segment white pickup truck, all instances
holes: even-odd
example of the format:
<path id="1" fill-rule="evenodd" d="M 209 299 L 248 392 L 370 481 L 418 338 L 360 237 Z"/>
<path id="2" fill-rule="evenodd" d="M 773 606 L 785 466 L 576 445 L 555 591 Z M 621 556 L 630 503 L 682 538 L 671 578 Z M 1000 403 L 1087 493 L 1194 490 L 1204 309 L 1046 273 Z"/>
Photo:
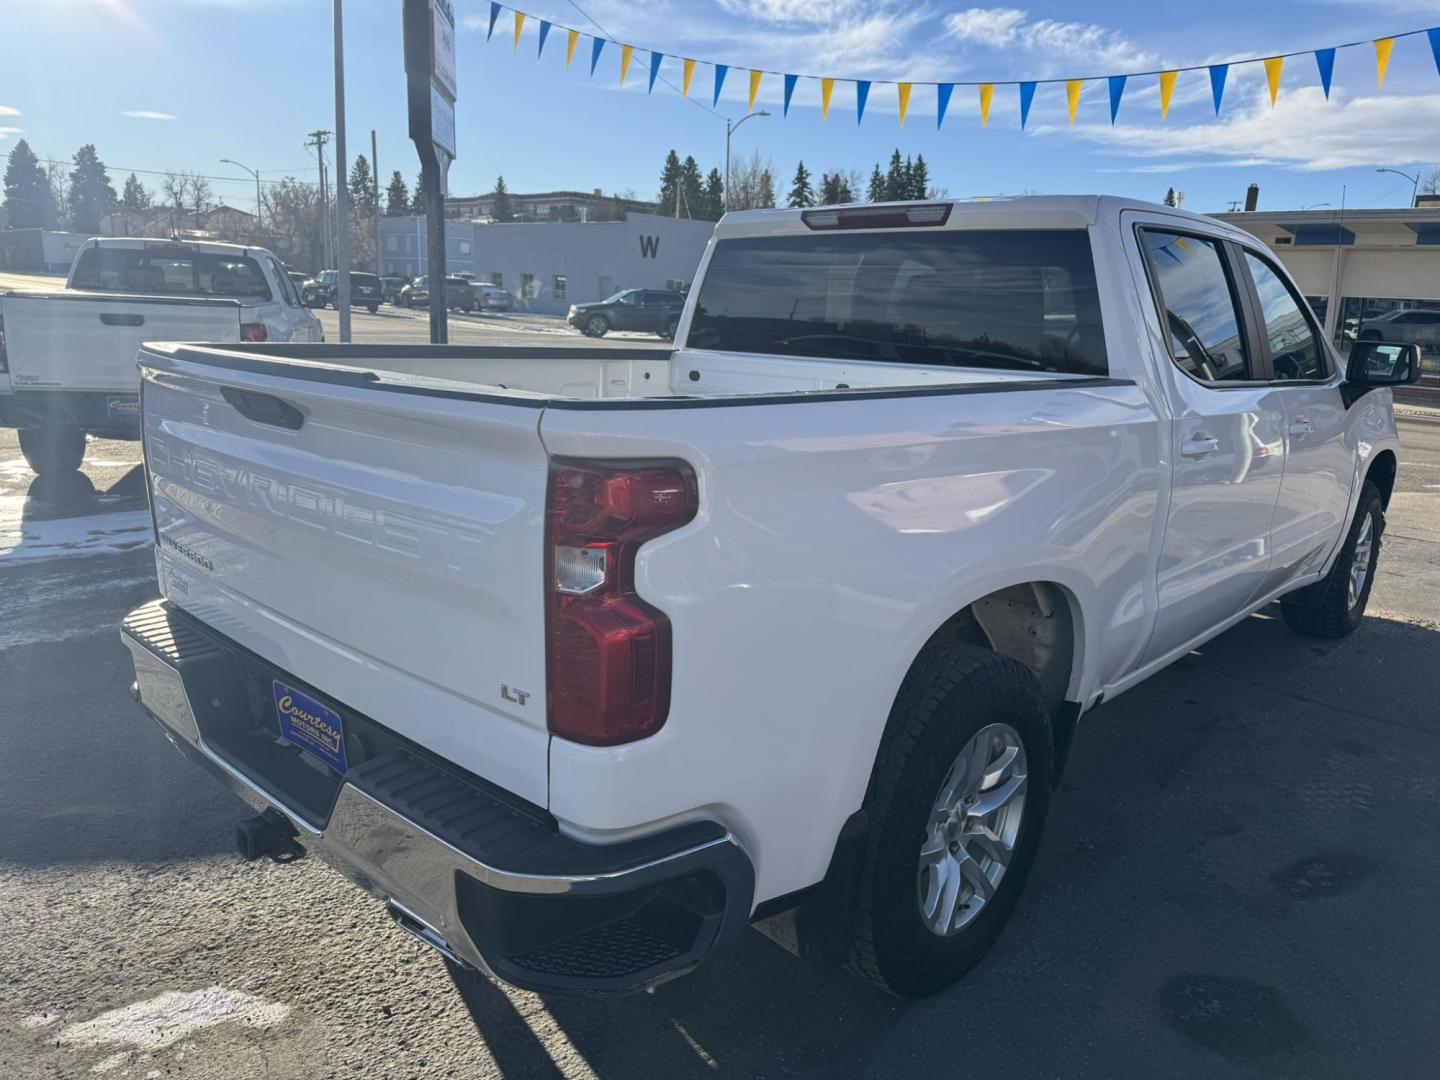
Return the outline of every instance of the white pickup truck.
<path id="1" fill-rule="evenodd" d="M 323 341 L 320 323 L 301 303 L 293 284 L 276 258 L 261 248 L 218 243 L 95 237 L 77 253 L 64 291 L 0 293 L 0 426 L 18 428 L 21 450 L 37 476 L 74 471 L 84 459 L 87 432 L 107 438 L 137 438 L 139 430 L 137 351 L 148 340 L 212 342 Z"/>
<path id="2" fill-rule="evenodd" d="M 138 699 L 178 747 L 228 781 L 258 811 L 239 831 L 249 855 L 299 840 L 386 901 L 396 922 L 450 957 L 535 990 L 629 990 L 687 971 L 755 921 L 817 963 L 838 964 L 901 996 L 931 993 L 973 965 L 1002 930 L 1033 861 L 1077 719 L 1277 598 L 1292 629 L 1331 638 L 1354 630 L 1366 607 L 1398 459 L 1390 387 L 1419 373 L 1415 346 L 1363 343 L 1342 363 L 1280 265 L 1251 235 L 1198 215 L 1103 196 L 731 213 L 718 225 L 670 352 L 444 347 L 144 347 L 144 443 L 163 597 L 126 618 Z"/>

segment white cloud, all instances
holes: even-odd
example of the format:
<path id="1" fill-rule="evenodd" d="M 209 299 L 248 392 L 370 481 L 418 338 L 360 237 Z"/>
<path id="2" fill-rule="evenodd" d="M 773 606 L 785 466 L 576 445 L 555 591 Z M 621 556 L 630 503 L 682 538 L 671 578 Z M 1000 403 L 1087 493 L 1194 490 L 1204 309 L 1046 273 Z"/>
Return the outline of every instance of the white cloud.
<path id="1" fill-rule="evenodd" d="M 19 110 L 10 106 L 0 105 L 0 116 L 20 116 L 21 114 Z"/>
<path id="2" fill-rule="evenodd" d="M 1046 65 L 1047 60 L 1068 62 L 1083 58 L 1088 69 L 1065 74 L 1088 75 L 1105 68 L 1118 72 L 1149 69 L 1159 66 L 1159 57 L 1115 30 L 1093 23 L 1070 22 L 1046 18 L 1030 21 L 1026 11 L 1013 8 L 970 8 L 946 15 L 944 22 L 946 36 L 956 41 L 996 49 L 1019 49 L 1031 54 L 1046 69 L 1033 73 L 1044 76 L 1053 73 L 1054 68 Z"/>
<path id="3" fill-rule="evenodd" d="M 12 135 L 20 134 L 23 129 L 16 127 L 10 127 L 0 126 L 0 140 L 5 139 Z"/>
<path id="4" fill-rule="evenodd" d="M 1102 144 L 1115 151 L 1139 156 L 1199 159 L 1214 165 L 1263 165 L 1307 171 L 1369 166 L 1427 163 L 1429 147 L 1415 132 L 1440 129 L 1440 93 L 1419 95 L 1390 94 L 1350 98 L 1338 87 L 1327 102 L 1320 88 L 1307 86 L 1283 94 L 1272 111 L 1267 92 L 1262 87 L 1249 104 L 1218 120 L 1187 125 L 1136 125 L 1080 124 L 1073 130 L 1055 126 L 1036 127 L 1037 135 L 1069 132 Z"/>
<path id="5" fill-rule="evenodd" d="M 1028 15 L 1025 11 L 1011 8 L 970 8 L 947 16 L 944 21 L 947 34 L 955 40 L 998 48 L 1013 44 Z"/>
<path id="6" fill-rule="evenodd" d="M 718 0 L 718 7 L 726 13 L 755 21 L 786 25 L 795 24 L 829 24 L 841 19 L 849 18 L 874 5 L 867 5 L 861 0 Z"/>
<path id="7" fill-rule="evenodd" d="M 168 113 L 146 110 L 127 110 L 122 112 L 122 115 L 131 118 L 136 119 L 160 121 L 172 121 L 178 118 Z"/>

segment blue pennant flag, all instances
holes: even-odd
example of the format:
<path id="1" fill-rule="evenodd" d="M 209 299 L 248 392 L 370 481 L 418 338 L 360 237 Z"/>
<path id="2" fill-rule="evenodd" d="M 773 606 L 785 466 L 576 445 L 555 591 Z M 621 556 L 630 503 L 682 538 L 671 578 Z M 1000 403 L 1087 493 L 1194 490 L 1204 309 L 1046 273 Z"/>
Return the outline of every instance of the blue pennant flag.
<path id="1" fill-rule="evenodd" d="M 1127 79 L 1125 75 L 1109 76 L 1108 84 L 1109 88 L 1110 107 L 1112 126 L 1115 125 L 1118 112 Z"/>
<path id="2" fill-rule="evenodd" d="M 591 74 L 593 77 L 606 40 L 605 39 L 597 37 L 593 39 L 592 51 Z"/>
<path id="3" fill-rule="evenodd" d="M 1209 70 L 1215 113 L 1218 117 L 1220 112 L 1226 79 L 1228 72 L 1228 64 L 1210 65 Z"/>
<path id="4" fill-rule="evenodd" d="M 1020 82 L 1019 87 L 1021 122 L 1023 130 L 1026 125 L 1036 89 L 1036 82 Z"/>
<path id="5" fill-rule="evenodd" d="M 943 123 L 954 88 L 954 84 L 937 83 L 937 130 Z"/>
<path id="6" fill-rule="evenodd" d="M 784 76 L 784 88 L 783 109 L 782 116 L 788 116 L 788 112 L 790 107 L 793 94 L 798 79 L 797 75 L 788 74 Z"/>
<path id="7" fill-rule="evenodd" d="M 714 94 L 712 105 L 717 105 L 728 70 L 728 65 L 715 64 Z"/>
<path id="8" fill-rule="evenodd" d="M 866 105 L 871 84 L 870 81 L 856 81 L 857 125 L 861 122 Z"/>
<path id="9" fill-rule="evenodd" d="M 1427 31 L 1428 37 L 1437 68 L 1437 72 L 1440 72 L 1440 29 L 1431 29 Z"/>
<path id="10" fill-rule="evenodd" d="M 539 46 L 537 52 L 537 58 L 543 55 L 543 50 L 552 25 L 549 21 L 541 20 L 539 28 Z"/>
<path id="11" fill-rule="evenodd" d="M 1316 50 L 1315 55 L 1325 96 L 1327 100 L 1330 95 L 1336 51 L 1335 47 Z"/>
<path id="12" fill-rule="evenodd" d="M 501 11 L 501 3 L 492 2 L 490 6 L 489 24 L 487 32 L 487 41 L 489 41 L 493 33 L 498 18 Z"/>
<path id="13" fill-rule="evenodd" d="M 664 54 L 652 51 L 650 55 L 649 90 L 652 93 L 660 69 Z"/>

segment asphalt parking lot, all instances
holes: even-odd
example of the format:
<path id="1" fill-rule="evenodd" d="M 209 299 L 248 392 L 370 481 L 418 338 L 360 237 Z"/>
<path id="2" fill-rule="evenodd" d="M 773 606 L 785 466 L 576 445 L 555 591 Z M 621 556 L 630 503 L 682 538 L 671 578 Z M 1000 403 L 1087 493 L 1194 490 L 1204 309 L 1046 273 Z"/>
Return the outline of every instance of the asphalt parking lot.
<path id="1" fill-rule="evenodd" d="M 1154 679 L 1086 717 L 1025 898 L 1000 944 L 965 981 L 931 1000 L 902 1004 L 842 974 L 817 975 L 756 933 L 691 976 L 630 999 L 542 998 L 456 971 L 392 926 L 380 908 L 317 861 L 241 863 L 230 848 L 241 804 L 173 751 L 129 699 L 130 663 L 115 633 L 122 614 L 156 594 L 137 444 L 93 443 L 84 478 L 49 487 L 33 482 L 10 432 L 0 432 L 0 1077 L 377 1078 L 438 1077 L 1090 1077 L 1427 1076 L 1440 1058 L 1440 905 L 1440 477 L 1440 411 L 1408 410 L 1402 422 L 1402 463 L 1368 621 L 1350 640 L 1324 644 L 1290 635 L 1271 611 L 1257 615 Z"/>

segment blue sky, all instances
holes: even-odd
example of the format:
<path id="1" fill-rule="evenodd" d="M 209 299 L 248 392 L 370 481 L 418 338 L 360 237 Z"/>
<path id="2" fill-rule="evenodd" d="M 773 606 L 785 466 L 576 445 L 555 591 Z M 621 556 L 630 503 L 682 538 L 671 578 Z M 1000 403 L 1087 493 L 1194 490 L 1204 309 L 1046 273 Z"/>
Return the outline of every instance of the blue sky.
<path id="1" fill-rule="evenodd" d="M 786 183 L 800 158 L 813 173 L 842 167 L 866 173 L 894 149 L 926 155 L 932 180 L 956 196 L 1023 192 L 1109 192 L 1159 199 L 1170 185 L 1185 192 L 1187 208 L 1220 211 L 1258 181 L 1263 209 L 1347 201 L 1348 206 L 1406 205 L 1411 185 L 1376 166 L 1428 171 L 1440 163 L 1440 78 L 1424 35 L 1397 42 L 1384 89 L 1378 89 L 1371 45 L 1340 52 L 1330 101 L 1322 98 L 1313 56 L 1294 56 L 1285 66 L 1278 108 L 1271 109 L 1261 65 L 1231 68 L 1221 119 L 1215 120 L 1205 71 L 1181 74 L 1167 123 L 1160 123 L 1155 77 L 1131 79 L 1114 128 L 1103 80 L 1085 84 L 1075 128 L 1067 126 L 1064 86 L 1042 84 L 1023 133 L 1015 87 L 997 86 L 988 129 L 981 130 L 974 87 L 957 87 L 943 129 L 935 130 L 934 89 L 917 85 L 904 129 L 897 124 L 895 88 L 878 79 L 994 81 L 1108 75 L 1309 49 L 1440 25 L 1440 0 L 1216 0 L 1186 5 L 1105 0 L 978 5 L 922 0 L 578 0 L 566 0 L 515 0 L 534 15 L 634 45 L 733 65 L 717 112 L 737 119 L 746 113 L 747 67 L 875 80 L 863 125 L 856 126 L 854 86 L 838 84 L 828 122 L 821 124 L 818 83 L 801 80 L 788 119 L 779 117 L 780 78 L 766 76 L 758 106 L 776 115 L 753 119 L 734 137 L 735 154 L 761 153 Z M 3 0 L 0 18 L 0 154 L 24 136 L 42 157 L 68 158 L 83 142 L 94 142 L 119 183 L 130 169 L 197 171 L 222 178 L 242 175 L 218 161 L 226 156 L 261 169 L 265 179 L 314 178 L 313 158 L 303 146 L 307 130 L 335 127 L 329 0 Z M 618 87 L 619 49 L 608 47 L 592 80 L 586 38 L 567 72 L 564 33 L 555 31 L 538 61 L 533 21 L 516 51 L 508 12 L 487 44 L 487 0 L 453 0 L 458 16 L 458 157 L 450 176 L 453 193 L 485 192 L 502 173 L 512 190 L 603 187 L 653 198 L 665 151 L 694 154 L 704 168 L 724 165 L 725 123 L 709 106 L 714 73 L 700 66 L 689 102 L 662 84 L 646 95 L 647 54 L 638 50 L 625 89 Z M 414 178 L 417 158 L 406 136 L 399 0 L 345 0 L 349 153 L 369 152 L 369 129 L 378 130 L 381 169 Z M 213 181 L 217 196 L 244 207 L 253 201 L 253 181 Z M 679 84 L 679 59 L 666 61 L 662 74 Z"/>

